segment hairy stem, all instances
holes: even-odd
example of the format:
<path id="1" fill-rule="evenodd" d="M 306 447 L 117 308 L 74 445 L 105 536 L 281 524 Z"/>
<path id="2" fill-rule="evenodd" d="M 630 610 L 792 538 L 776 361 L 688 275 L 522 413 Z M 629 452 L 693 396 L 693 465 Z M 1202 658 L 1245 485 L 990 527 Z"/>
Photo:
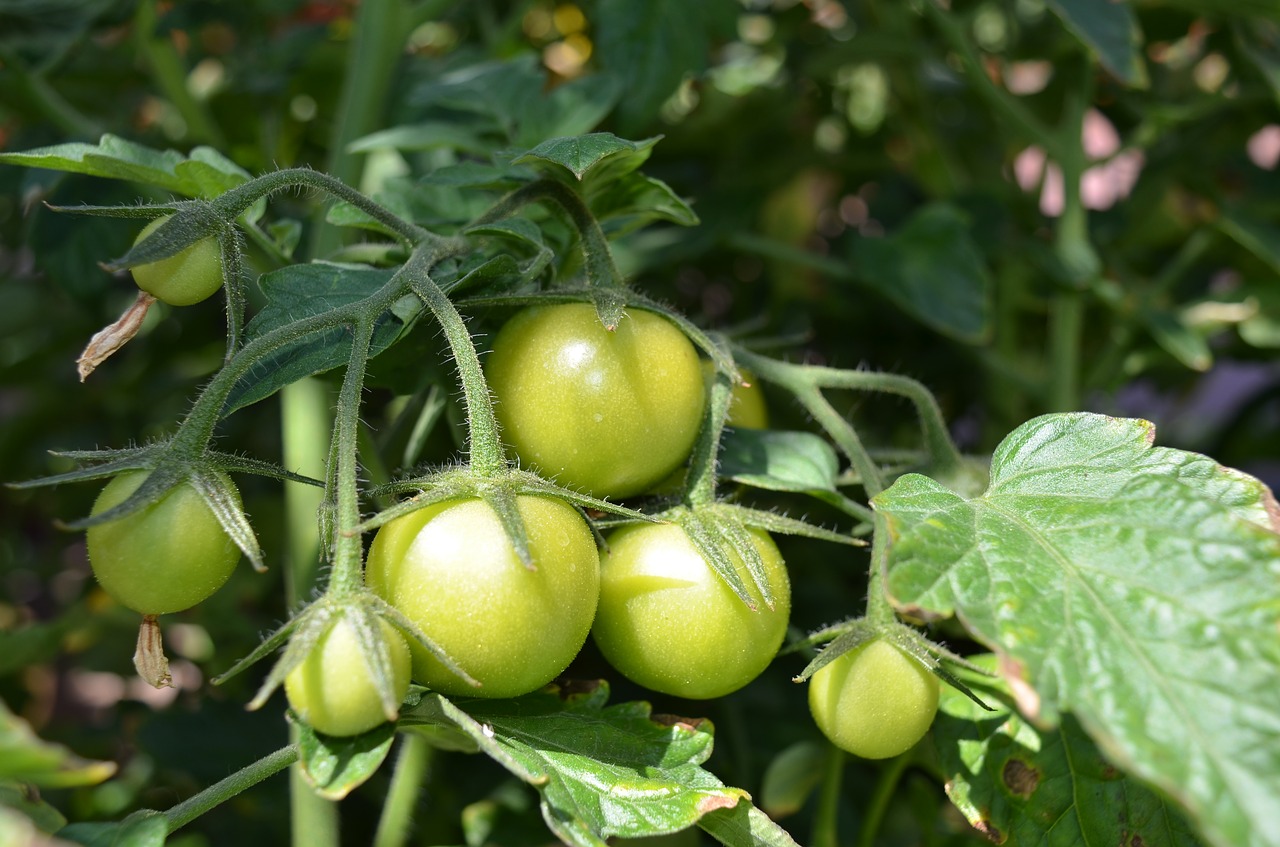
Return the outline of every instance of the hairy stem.
<path id="1" fill-rule="evenodd" d="M 351 353 L 338 399 L 333 442 L 333 454 L 336 467 L 327 476 L 337 489 L 329 493 L 329 499 L 336 504 L 332 567 L 328 592 L 338 597 L 357 592 L 363 583 L 361 566 L 363 549 L 361 535 L 354 530 L 360 524 L 359 436 L 361 400 L 374 325 L 373 320 L 367 319 L 354 323 Z"/>
<path id="2" fill-rule="evenodd" d="M 401 737 L 400 753 L 381 814 L 373 843 L 374 847 L 405 847 L 410 833 L 414 806 L 428 773 L 433 753 L 433 749 L 425 738 L 413 733 L 404 733 Z"/>
<path id="3" fill-rule="evenodd" d="M 462 317 L 453 304 L 425 272 L 410 274 L 410 285 L 432 312 L 445 334 L 455 361 L 463 391 L 469 429 L 469 450 L 472 469 L 483 476 L 496 475 L 504 469 L 506 464 L 491 400 L 474 343 Z"/>
<path id="4" fill-rule="evenodd" d="M 274 752 L 207 788 L 163 813 L 167 820 L 169 832 L 175 831 L 224 802 L 283 770 L 298 760 L 299 754 L 297 748 L 291 745 Z"/>
<path id="5" fill-rule="evenodd" d="M 610 247 L 601 227 L 580 195 L 562 183 L 548 179 L 533 182 L 511 193 L 475 222 L 480 225 L 507 217 L 523 206 L 535 202 L 551 201 L 567 213 L 582 240 L 586 274 L 589 286 L 601 288 L 622 288 L 623 281 L 614 261 Z"/>

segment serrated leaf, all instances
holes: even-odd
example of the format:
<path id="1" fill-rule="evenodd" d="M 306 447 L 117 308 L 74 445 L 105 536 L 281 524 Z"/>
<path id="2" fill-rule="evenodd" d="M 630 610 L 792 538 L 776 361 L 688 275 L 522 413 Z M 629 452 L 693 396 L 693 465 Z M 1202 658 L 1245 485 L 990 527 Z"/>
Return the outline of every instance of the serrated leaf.
<path id="1" fill-rule="evenodd" d="M 906 475 L 873 501 L 890 532 L 888 590 L 897 604 L 931 615 L 957 614 L 975 637 L 1005 657 L 1002 666 L 1025 714 L 1049 727 L 1070 710 L 1114 763 L 1168 793 L 1185 807 L 1210 843 L 1235 847 L 1280 844 L 1272 799 L 1280 794 L 1280 587 L 1280 510 L 1264 484 L 1198 454 L 1151 446 L 1155 429 L 1147 422 L 1080 413 L 1037 417 L 1008 436 L 993 456 L 990 488 L 980 497 L 967 501 L 924 476 Z"/>
<path id="2" fill-rule="evenodd" d="M 863 238 L 855 243 L 852 258 L 857 279 L 885 296 L 914 318 L 948 336 L 970 343 L 981 343 L 989 336 L 991 329 L 991 304 L 993 281 L 984 260 L 970 234 L 971 224 L 966 214 L 956 207 L 945 203 L 935 203 L 918 210 L 903 227 L 887 238 Z"/>
<path id="3" fill-rule="evenodd" d="M 1137 88 L 1147 88 L 1149 81 L 1141 51 L 1143 37 L 1133 10 L 1125 0 L 1049 0 L 1048 5 L 1077 37 L 1096 53 L 1103 66 L 1125 84 Z"/>
<path id="4" fill-rule="evenodd" d="M 1109 764 L 1075 720 L 1068 715 L 1056 729 L 1038 730 L 1001 701 L 1009 699 L 1008 689 L 998 681 L 958 667 L 954 672 L 996 711 L 985 711 L 956 688 L 943 685 L 937 716 L 932 731 L 949 798 L 973 826 L 999 844 L 1137 844 L 1191 847 L 1200 844 L 1184 817 L 1161 796 Z M 975 664 L 992 671 L 997 666 L 994 655 L 969 657 Z"/>
<path id="5" fill-rule="evenodd" d="M 0 701 L 0 780 L 14 780 L 51 788 L 61 788 L 96 784 L 110 777 L 117 770 L 114 762 L 84 760 L 63 746 L 40 739 L 26 721 L 10 712 Z"/>
<path id="6" fill-rule="evenodd" d="M 259 285 L 269 302 L 245 327 L 246 343 L 305 319 L 326 313 L 374 294 L 392 278 L 395 270 L 325 263 L 291 265 L 259 277 Z M 339 326 L 333 329 L 302 335 L 281 349 L 256 362 L 231 391 L 224 408 L 224 416 L 267 397 L 281 388 L 306 376 L 322 373 L 348 363 L 351 334 Z M 421 302 L 411 297 L 384 313 L 376 325 L 369 357 L 379 355 L 400 339 L 421 313 Z"/>
<path id="7" fill-rule="evenodd" d="M 543 142 L 512 160 L 512 164 L 533 166 L 555 176 L 561 176 L 566 169 L 579 181 L 610 179 L 618 179 L 638 169 L 648 158 L 658 138 L 651 138 L 636 143 L 605 132 L 576 136 L 553 138 Z"/>
<path id="8" fill-rule="evenodd" d="M 303 722 L 295 720 L 294 724 L 298 731 L 299 763 L 305 778 L 320 796 L 332 800 L 340 800 L 366 781 L 377 771 L 386 757 L 394 740 L 395 728 L 393 724 L 385 723 L 367 732 L 351 737 L 337 737 L 318 734 Z"/>
<path id="9" fill-rule="evenodd" d="M 534 786 L 541 796 L 544 821 L 559 838 L 572 845 L 599 847 L 609 837 L 639 837 L 683 830 L 716 809 L 748 804 L 746 792 L 726 786 L 700 766 L 711 752 L 713 730 L 707 721 L 654 717 L 647 703 L 635 702 L 607 706 L 608 688 L 602 683 L 587 692 L 563 699 L 547 691 L 512 700 L 465 700 L 456 705 L 437 695 L 427 695 L 418 706 L 402 711 L 401 724 L 446 722 L 471 736 L 483 751 L 520 778 Z"/>

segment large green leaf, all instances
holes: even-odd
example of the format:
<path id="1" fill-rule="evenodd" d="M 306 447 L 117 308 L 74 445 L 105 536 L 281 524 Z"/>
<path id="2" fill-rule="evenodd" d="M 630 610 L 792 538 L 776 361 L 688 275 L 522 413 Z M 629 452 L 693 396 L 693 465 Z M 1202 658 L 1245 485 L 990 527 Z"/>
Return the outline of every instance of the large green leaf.
<path id="1" fill-rule="evenodd" d="M 157 186 L 188 197 L 212 198 L 248 180 L 250 175 L 213 148 L 197 146 L 188 157 L 174 150 L 160 151 L 105 133 L 97 145 L 75 142 L 11 153 L 0 153 L 0 163 L 55 170 L 129 181 Z"/>
<path id="2" fill-rule="evenodd" d="M 372 295 L 390 280 L 394 270 L 327 263 L 291 265 L 260 277 L 259 284 L 269 303 L 246 326 L 246 344 L 271 332 L 282 331 L 306 318 L 320 315 Z M 325 331 L 299 335 L 282 348 L 255 362 L 246 375 L 237 382 L 224 405 L 224 416 L 265 398 L 281 388 L 306 376 L 322 373 L 347 363 L 350 355 L 350 332 L 342 326 Z M 375 329 L 370 351 L 371 357 L 383 352 L 401 338 L 422 312 L 422 304 L 416 297 L 406 296 L 382 316 Z"/>
<path id="3" fill-rule="evenodd" d="M 1200 843 L 1181 813 L 1155 792 L 1113 767 L 1070 715 L 1055 729 L 1038 730 L 1005 704 L 1009 695 L 1006 685 L 959 668 L 956 674 L 996 711 L 986 711 L 958 689 L 943 685 L 938 716 L 932 729 L 948 795 L 973 826 L 1000 844 L 1035 844 L 1162 845 L 1166 847 L 1192 847 Z M 989 670 L 995 667 L 994 655 L 974 657 L 975 663 Z"/>
<path id="4" fill-rule="evenodd" d="M 888 590 L 896 603 L 924 616 L 957 615 L 977 639 L 996 651 L 1023 713 L 1045 727 L 1056 725 L 1062 712 L 1071 711 L 1114 763 L 1165 791 L 1183 805 L 1211 843 L 1239 847 L 1280 844 L 1280 831 L 1274 827 L 1275 798 L 1280 796 L 1280 569 L 1280 509 L 1264 484 L 1201 455 L 1153 446 L 1154 428 L 1144 421 L 1080 413 L 1036 418 L 1009 435 L 993 455 L 990 486 L 984 495 L 967 501 L 925 476 L 906 475 L 872 501 L 886 521 L 889 545 Z"/>
<path id="5" fill-rule="evenodd" d="M 1134 11 L 1125 0 L 1049 0 L 1048 4 L 1070 30 L 1096 53 L 1103 66 L 1125 84 L 1133 87 L 1146 88 L 1149 82 L 1141 51 L 1143 39 Z"/>
<path id="6" fill-rule="evenodd" d="M 367 732 L 352 737 L 336 737 L 319 734 L 301 721 L 293 720 L 298 732 L 299 762 L 303 775 L 319 795 L 331 800 L 340 800 L 366 781 L 377 771 L 389 752 L 395 735 L 393 724 L 385 723 Z"/>
<path id="7" fill-rule="evenodd" d="M 602 682 L 587 691 L 562 698 L 546 691 L 513 700 L 451 702 L 437 695 L 427 693 L 418 704 L 402 712 L 400 727 L 419 725 L 452 727 L 470 736 L 481 750 L 540 792 L 544 819 L 556 836 L 576 847 L 601 847 L 609 837 L 638 837 L 676 832 L 700 822 L 715 810 L 750 806 L 747 792 L 726 786 L 701 767 L 712 749 L 712 728 L 707 721 L 652 715 L 648 703 L 632 702 L 607 706 L 608 688 Z M 790 840 L 771 822 L 752 817 L 750 826 L 724 827 L 745 833 L 729 844 L 786 843 Z M 753 831 L 773 833 L 770 840 L 748 835 Z"/>
<path id="8" fill-rule="evenodd" d="M 982 343 L 991 332 L 991 294 L 993 283 L 987 267 L 970 234 L 970 220 L 959 208 L 945 203 L 935 203 L 923 207 L 900 229 L 887 238 L 865 238 L 856 242 L 853 255 L 854 269 L 858 279 L 883 294 L 916 319 L 946 335 L 972 343 Z"/>

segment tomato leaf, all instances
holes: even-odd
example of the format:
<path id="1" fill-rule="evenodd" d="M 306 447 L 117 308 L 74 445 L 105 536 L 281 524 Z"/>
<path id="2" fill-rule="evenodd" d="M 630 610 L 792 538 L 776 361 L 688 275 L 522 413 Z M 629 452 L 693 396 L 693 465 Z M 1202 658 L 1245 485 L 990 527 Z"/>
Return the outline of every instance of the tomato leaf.
<path id="1" fill-rule="evenodd" d="M 304 776 L 320 796 L 332 800 L 341 800 L 376 772 L 389 752 L 395 733 L 393 724 L 386 723 L 359 735 L 341 738 L 319 734 L 299 720 L 292 720 L 299 733 L 298 742 L 299 760 Z"/>
<path id="2" fill-rule="evenodd" d="M 1145 421 L 1072 413 L 1033 419 L 1008 436 L 993 455 L 990 487 L 984 495 L 967 501 L 924 476 L 906 475 L 873 501 L 890 534 L 887 589 L 897 604 L 920 615 L 957 615 L 976 638 L 996 651 L 1023 713 L 1045 727 L 1058 725 L 1061 712 L 1070 711 L 1114 763 L 1163 790 L 1184 805 L 1211 843 L 1236 847 L 1280 844 L 1272 799 L 1280 794 L 1280 746 L 1276 742 L 1276 715 L 1280 714 L 1280 645 L 1275 636 L 1280 609 L 1280 509 L 1264 484 L 1198 454 L 1151 446 L 1155 429 Z"/>
<path id="3" fill-rule="evenodd" d="M 60 788 L 98 784 L 109 777 L 117 770 L 114 762 L 84 760 L 62 746 L 41 740 L 26 721 L 10 712 L 0 701 L 0 780 L 11 780 L 30 783 L 43 787 Z"/>
<path id="4" fill-rule="evenodd" d="M 673 833 L 703 820 L 713 810 L 750 806 L 746 791 L 726 786 L 701 766 L 712 750 L 712 728 L 707 721 L 653 716 L 647 703 L 631 702 L 607 706 L 608 687 L 602 682 L 584 693 L 558 697 L 549 690 L 513 700 L 470 700 L 455 704 L 438 695 L 427 694 L 418 705 L 402 712 L 401 723 L 454 726 L 473 738 L 481 750 L 540 792 L 544 820 L 556 836 L 577 847 L 600 847 L 608 837 L 637 837 Z"/>
<path id="5" fill-rule="evenodd" d="M 798 847 L 796 843 L 786 831 L 755 806 L 741 801 L 735 807 L 715 810 L 700 819 L 697 825 L 727 847 Z"/>
<path id="6" fill-rule="evenodd" d="M 554 138 L 543 142 L 511 161 L 516 165 L 527 164 L 557 178 L 567 178 L 566 170 L 578 181 L 590 185 L 618 179 L 637 170 L 648 158 L 659 138 L 651 138 L 638 142 L 628 141 L 605 131 L 577 136 Z"/>
<path id="7" fill-rule="evenodd" d="M 304 320 L 358 301 L 374 293 L 390 280 L 393 270 L 325 263 L 291 265 L 260 277 L 259 285 L 269 302 L 246 326 L 246 343 Z M 350 353 L 350 333 L 340 327 L 318 332 L 302 333 L 278 350 L 258 360 L 230 392 L 223 412 L 224 416 L 266 398 L 281 388 L 306 376 L 322 373 L 347 363 Z M 405 298 L 379 320 L 370 349 L 370 358 L 385 351 L 400 339 L 421 313 L 421 303 L 415 298 Z"/>
<path id="8" fill-rule="evenodd" d="M 1201 843 L 1181 813 L 1160 795 L 1115 768 L 1102 755 L 1074 718 L 1068 716 L 1054 729 L 1038 730 L 1006 704 L 1010 692 L 1002 682 L 959 667 L 953 671 L 988 703 L 999 707 L 993 712 L 985 711 L 956 688 L 943 686 L 938 714 L 932 730 L 949 797 L 973 826 L 997 843 L 1032 844 L 1054 840 L 1074 844 L 1159 844 L 1171 847 L 1192 847 Z M 970 658 L 982 668 L 994 670 L 997 663 L 993 654 Z M 1082 795 L 1090 798 L 1088 803 L 1076 802 Z"/>
<path id="9" fill-rule="evenodd" d="M 1049 0 L 1048 5 L 1058 16 L 1070 31 L 1095 52 L 1101 64 L 1127 86 L 1145 89 L 1150 83 L 1140 48 L 1144 42 L 1134 11 L 1128 3 L 1111 0 Z"/>
<path id="10" fill-rule="evenodd" d="M 948 336 L 971 343 L 980 343 L 990 335 L 992 316 L 991 302 L 993 282 L 989 270 L 970 233 L 970 220 L 959 208 L 945 203 L 933 203 L 916 212 L 904 226 L 887 238 L 864 238 L 855 242 L 852 258 L 857 279 L 885 296 L 914 318 Z"/>

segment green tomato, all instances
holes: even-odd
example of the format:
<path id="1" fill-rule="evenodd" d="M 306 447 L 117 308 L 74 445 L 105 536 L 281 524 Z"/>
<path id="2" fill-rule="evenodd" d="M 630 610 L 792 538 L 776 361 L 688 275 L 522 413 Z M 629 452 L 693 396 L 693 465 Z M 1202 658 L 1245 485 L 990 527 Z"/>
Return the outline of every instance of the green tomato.
<path id="1" fill-rule="evenodd" d="M 783 558 L 767 532 L 752 528 L 747 531 L 760 554 L 775 604 L 772 610 L 762 602 L 742 561 L 733 564 L 755 598 L 758 610 L 752 611 L 705 561 L 681 527 L 675 524 L 641 524 L 621 528 L 608 537 L 608 551 L 602 554 L 600 604 L 593 630 L 593 638 L 610 664 L 627 678 L 655 691 L 698 700 L 717 697 L 736 691 L 759 675 L 774 657 L 784 637 L 790 610 L 790 585 Z"/>
<path id="2" fill-rule="evenodd" d="M 938 706 L 940 686 L 938 678 L 918 661 L 887 641 L 876 639 L 843 654 L 813 674 L 810 680 L 809 701 L 811 712 L 818 727 L 837 746 L 864 759 L 892 758 L 909 750 L 922 738 L 933 722 Z"/>
<path id="3" fill-rule="evenodd" d="M 300 665 L 290 671 L 285 680 L 286 695 L 293 710 L 303 721 L 317 731 L 329 735 L 343 737 L 361 734 L 385 722 L 387 718 L 364 656 L 359 650 L 355 629 L 349 620 L 342 619 L 322 635 Z M 380 620 L 382 634 L 390 653 L 394 692 L 398 703 L 407 694 L 410 675 L 410 652 L 404 638 L 387 622 Z"/>
<path id="4" fill-rule="evenodd" d="M 768 413 L 763 392 L 756 377 L 748 371 L 739 369 L 744 383 L 733 384 L 728 416 L 725 422 L 728 427 L 744 429 L 768 429 Z M 717 371 L 715 364 L 710 360 L 702 360 L 704 377 L 709 391 Z"/>
<path id="5" fill-rule="evenodd" d="M 123 605 L 147 616 L 182 611 L 206 599 L 226 582 L 242 554 L 214 515 L 213 510 L 189 483 L 184 483 L 169 491 L 159 501 L 116 520 L 87 528 L 87 551 L 94 574 L 106 592 Z M 115 477 L 106 485 L 95 502 L 92 514 L 102 513 L 126 500 L 148 476 L 147 471 L 131 471 Z M 235 491 L 229 479 L 224 481 Z"/>
<path id="6" fill-rule="evenodd" d="M 531 692 L 552 681 L 569 665 L 586 640 L 596 608 L 599 584 L 599 563 L 593 534 L 577 510 L 560 499 L 522 494 L 515 501 L 527 532 L 535 569 L 527 568 L 517 556 L 493 508 L 478 497 L 442 502 L 401 517 L 381 527 L 369 551 L 366 574 L 367 585 L 410 619 L 481 685 L 477 689 L 452 672 L 420 645 L 412 644 L 414 680 L 444 694 L 486 697 L 512 697 Z"/>
<path id="7" fill-rule="evenodd" d="M 684 334 L 669 321 L 643 309 L 627 313 L 613 333 L 603 328 L 592 305 L 577 303 L 530 308 L 517 314 L 498 333 L 485 368 L 505 440 L 524 464 L 562 484 L 601 497 L 624 497 L 648 491 L 686 460 L 697 437 L 705 405 L 705 390 L 697 353 Z"/>
<path id="8" fill-rule="evenodd" d="M 150 263 L 131 268 L 137 287 L 166 303 L 175 306 L 185 306 L 201 302 L 217 292 L 223 285 L 221 252 L 217 239 L 209 236 L 194 243 L 173 256 Z M 134 243 L 138 244 L 168 220 L 167 216 L 153 220 L 144 227 Z"/>

